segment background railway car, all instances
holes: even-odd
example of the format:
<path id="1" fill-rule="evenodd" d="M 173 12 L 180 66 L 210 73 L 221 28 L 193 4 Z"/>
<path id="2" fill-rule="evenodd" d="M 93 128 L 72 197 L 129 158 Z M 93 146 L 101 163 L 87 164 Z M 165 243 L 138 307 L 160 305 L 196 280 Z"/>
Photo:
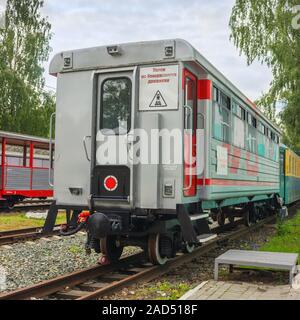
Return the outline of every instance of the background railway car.
<path id="1" fill-rule="evenodd" d="M 49 160 L 49 140 L 32 136 L 11 133 L 0 131 L 0 179 L 0 207 L 11 208 L 17 203 L 27 198 L 39 198 L 41 199 L 53 197 L 53 190 L 49 183 L 49 179 L 53 174 L 52 165 Z M 51 165 L 51 173 L 48 172 Z"/>
<path id="2" fill-rule="evenodd" d="M 53 228 L 57 207 L 75 210 L 76 214 L 82 210 L 89 210 L 79 219 L 88 229 L 87 248 L 102 252 L 109 262 L 118 259 L 125 245 L 138 245 L 148 251 L 149 259 L 154 263 L 163 264 L 180 249 L 190 251 L 197 245 L 211 239 L 208 219 L 210 215 L 223 225 L 226 217 L 232 222 L 235 216 L 244 215 L 248 225 L 280 207 L 279 142 L 281 133 L 277 127 L 226 78 L 194 48 L 184 40 L 172 40 L 134 43 L 62 52 L 55 56 L 50 65 L 50 73 L 57 77 L 56 138 L 56 150 L 54 180 L 54 193 L 56 204 L 49 213 L 45 230 Z"/>
<path id="3" fill-rule="evenodd" d="M 280 168 L 281 184 L 281 188 L 280 195 L 285 205 L 289 205 L 300 200 L 300 157 L 290 149 L 282 144 L 280 147 L 280 159 L 281 163 Z"/>

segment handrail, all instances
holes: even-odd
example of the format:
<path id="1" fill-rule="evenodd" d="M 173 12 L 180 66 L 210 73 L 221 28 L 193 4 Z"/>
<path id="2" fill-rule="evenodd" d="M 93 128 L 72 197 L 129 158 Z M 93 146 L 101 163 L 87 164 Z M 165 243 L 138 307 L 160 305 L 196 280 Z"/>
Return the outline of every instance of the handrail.
<path id="1" fill-rule="evenodd" d="M 191 188 L 193 184 L 193 180 L 192 169 L 193 171 L 191 164 L 189 163 L 190 169 L 189 181 L 189 185 L 187 187 L 183 188 L 183 191 L 189 191 Z M 184 108 L 185 110 L 189 110 L 190 114 L 191 128 L 193 128 L 193 109 L 191 106 L 185 105 Z M 190 154 L 189 161 L 190 163 L 192 161 L 193 155 L 193 137 L 191 137 L 190 142 Z M 185 115 L 185 125 L 187 128 L 188 123 L 187 122 L 187 112 Z M 184 166 L 184 172 L 185 170 L 185 164 Z M 185 176 L 185 171 L 184 173 L 184 178 Z M 184 161 L 185 163 L 185 158 Z M 192 129 L 191 130 L 192 132 Z"/>
<path id="2" fill-rule="evenodd" d="M 48 177 L 49 186 L 54 187 L 54 185 L 52 181 L 51 180 L 51 173 L 52 167 L 53 147 L 52 149 L 53 140 L 52 136 L 53 130 L 53 120 L 56 114 L 57 113 L 52 113 L 50 119 L 50 125 L 49 134 L 50 138 L 49 145 L 49 160 Z"/>
<path id="3" fill-rule="evenodd" d="M 91 159 L 88 154 L 86 143 L 87 138 L 90 138 L 91 140 L 91 136 L 87 136 L 89 135 L 85 136 L 84 136 L 83 140 L 83 144 L 87 160 L 88 160 L 90 163 Z"/>

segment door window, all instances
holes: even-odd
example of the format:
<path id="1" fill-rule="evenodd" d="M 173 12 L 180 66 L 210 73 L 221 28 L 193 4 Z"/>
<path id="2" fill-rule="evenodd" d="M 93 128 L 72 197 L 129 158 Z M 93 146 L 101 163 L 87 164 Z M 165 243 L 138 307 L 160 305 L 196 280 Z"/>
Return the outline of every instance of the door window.
<path id="1" fill-rule="evenodd" d="M 101 98 L 102 103 L 101 108 L 100 129 L 103 134 L 110 135 L 125 135 L 130 131 L 131 127 L 131 112 L 132 90 L 132 84 L 130 78 L 115 78 L 105 80 L 102 85 Z"/>

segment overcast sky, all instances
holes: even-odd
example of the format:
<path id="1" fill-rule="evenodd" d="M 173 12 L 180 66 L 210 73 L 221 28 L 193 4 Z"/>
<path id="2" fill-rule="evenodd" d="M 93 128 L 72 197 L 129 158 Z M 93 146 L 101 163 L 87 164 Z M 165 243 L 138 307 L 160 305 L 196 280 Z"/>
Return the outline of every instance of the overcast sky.
<path id="1" fill-rule="evenodd" d="M 154 40 L 176 38 L 182 38 L 188 41 L 196 48 L 251 99 L 254 100 L 261 96 L 262 92 L 267 90 L 271 79 L 271 73 L 267 68 L 258 63 L 248 67 L 245 58 L 240 56 L 237 50 L 229 39 L 230 31 L 228 25 L 231 11 L 235 0 L 212 0 L 208 1 L 200 0 L 122 0 L 65 0 L 45 0 L 44 14 L 47 15 L 52 26 L 53 37 L 51 41 L 52 52 L 50 58 L 57 52 L 66 50 L 136 41 Z M 48 75 L 49 62 L 45 67 L 46 84 L 51 87 L 56 87 L 56 79 Z"/>

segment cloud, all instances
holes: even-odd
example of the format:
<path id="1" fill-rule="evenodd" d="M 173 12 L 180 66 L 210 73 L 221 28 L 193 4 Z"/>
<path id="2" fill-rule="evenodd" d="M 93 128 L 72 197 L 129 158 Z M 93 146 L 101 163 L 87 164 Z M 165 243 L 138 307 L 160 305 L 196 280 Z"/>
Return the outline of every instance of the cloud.
<path id="1" fill-rule="evenodd" d="M 245 58 L 239 56 L 238 52 L 229 39 L 230 33 L 228 24 L 234 0 L 226 0 L 222 1 L 212 0 L 208 2 L 193 0 L 185 1 L 181 0 L 167 0 L 163 1 L 155 0 L 129 0 L 125 1 L 113 0 L 108 1 L 100 0 L 76 0 L 70 1 L 46 0 L 43 13 L 49 17 L 54 35 L 51 43 L 53 54 L 59 51 L 88 47 L 128 42 L 176 38 L 182 38 L 188 41 L 195 47 L 242 91 L 252 99 L 256 99 L 267 89 L 271 79 L 271 75 L 267 68 L 257 64 L 247 67 Z M 46 74 L 46 81 L 48 85 L 55 86 L 55 79 Z"/>

